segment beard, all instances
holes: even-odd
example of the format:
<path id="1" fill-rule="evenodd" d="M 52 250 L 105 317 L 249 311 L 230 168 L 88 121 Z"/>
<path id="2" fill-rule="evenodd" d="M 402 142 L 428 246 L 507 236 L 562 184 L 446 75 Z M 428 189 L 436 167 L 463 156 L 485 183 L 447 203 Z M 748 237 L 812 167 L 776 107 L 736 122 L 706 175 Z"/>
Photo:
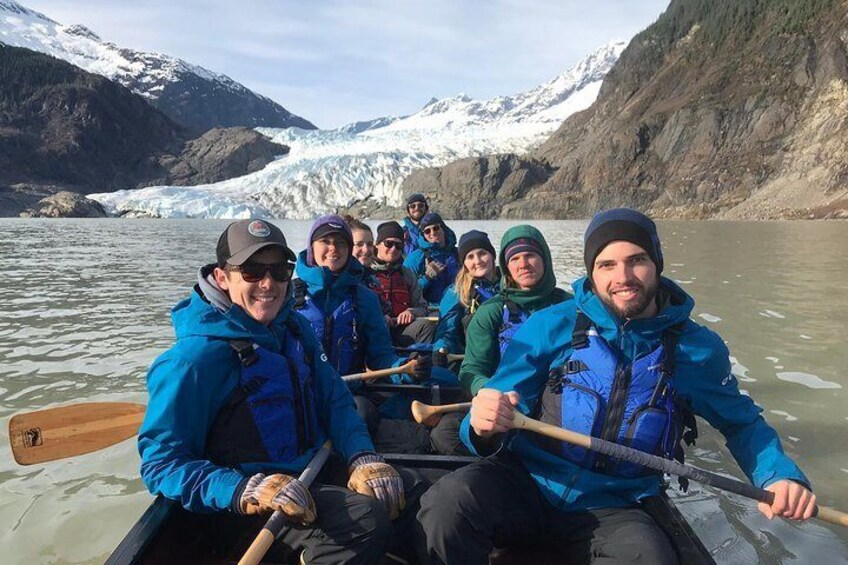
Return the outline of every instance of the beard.
<path id="1" fill-rule="evenodd" d="M 645 311 L 656 298 L 660 282 L 656 281 L 653 285 L 646 286 L 639 283 L 631 283 L 631 286 L 638 288 L 638 299 L 629 303 L 622 307 L 615 304 L 612 298 L 609 294 L 604 294 L 598 293 L 596 288 L 595 292 L 608 309 L 621 319 L 632 319 L 637 317 Z"/>

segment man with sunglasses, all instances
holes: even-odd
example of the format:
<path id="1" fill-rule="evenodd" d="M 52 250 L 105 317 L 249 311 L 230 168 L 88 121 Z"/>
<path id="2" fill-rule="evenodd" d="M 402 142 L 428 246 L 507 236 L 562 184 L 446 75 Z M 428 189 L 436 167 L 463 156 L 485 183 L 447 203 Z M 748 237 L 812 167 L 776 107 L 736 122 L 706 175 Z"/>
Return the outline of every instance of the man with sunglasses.
<path id="1" fill-rule="evenodd" d="M 429 207 L 425 195 L 421 193 L 413 193 L 408 196 L 406 204 L 407 216 L 404 220 L 404 224 L 403 228 L 404 234 L 404 254 L 408 256 L 419 247 L 419 239 L 421 236 L 419 223 L 429 210 Z"/>
<path id="2" fill-rule="evenodd" d="M 452 230 L 446 226 L 440 215 L 434 212 L 430 212 L 424 216 L 419 224 L 422 236 L 419 240 L 419 248 L 409 255 L 404 262 L 404 266 L 408 267 L 416 274 L 425 299 L 432 304 L 439 304 L 446 290 L 454 281 L 460 269 L 456 248 L 456 236 Z"/>
<path id="3" fill-rule="evenodd" d="M 190 298 L 181 301 L 172 311 L 177 343 L 154 361 L 146 378 L 150 399 L 138 442 L 141 459 L 141 475 L 150 492 L 180 502 L 187 510 L 215 514 L 213 527 L 219 532 L 246 532 L 264 522 L 270 512 L 281 510 L 292 520 L 269 555 L 293 549 L 308 563 L 378 563 L 393 536 L 391 521 L 405 506 L 404 481 L 411 485 L 414 477 L 401 475 L 376 454 L 365 425 L 357 414 L 350 392 L 330 365 L 308 321 L 291 310 L 290 285 L 295 257 L 280 229 L 263 220 L 243 220 L 231 223 L 218 240 L 217 263 L 202 268 Z M 296 478 L 327 438 L 341 458 L 331 459 L 324 476 L 342 486 L 315 484 L 308 489 Z"/>
<path id="4" fill-rule="evenodd" d="M 383 305 L 387 324 L 389 328 L 393 345 L 407 347 L 416 343 L 431 343 L 434 335 L 435 324 L 423 319 L 428 314 L 428 305 L 419 286 L 416 274 L 403 265 L 404 231 L 395 220 L 379 224 L 377 231 L 376 257 L 371 266 L 376 284 L 372 289 L 378 294 Z"/>

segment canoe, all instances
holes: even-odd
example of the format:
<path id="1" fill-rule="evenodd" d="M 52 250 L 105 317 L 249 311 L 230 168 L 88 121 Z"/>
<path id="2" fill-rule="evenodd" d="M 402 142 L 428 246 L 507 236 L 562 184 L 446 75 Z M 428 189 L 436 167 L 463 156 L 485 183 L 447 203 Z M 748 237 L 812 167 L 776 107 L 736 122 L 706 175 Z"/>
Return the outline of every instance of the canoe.
<path id="1" fill-rule="evenodd" d="M 161 497 L 156 498 L 106 561 L 107 565 L 130 565 L 168 563 L 237 563 L 263 523 L 257 520 L 255 531 L 243 531 L 237 536 L 222 536 L 220 527 L 210 527 L 216 516 L 188 512 L 177 503 Z M 688 565 L 714 565 L 715 561 L 668 496 L 664 493 L 646 501 L 644 507 L 665 531 L 678 555 L 680 563 Z M 416 469 L 432 479 L 477 459 L 472 457 L 428 455 L 384 454 L 387 460 L 394 464 Z M 495 563 L 555 563 L 553 556 L 519 554 L 507 550 L 498 553 Z"/>

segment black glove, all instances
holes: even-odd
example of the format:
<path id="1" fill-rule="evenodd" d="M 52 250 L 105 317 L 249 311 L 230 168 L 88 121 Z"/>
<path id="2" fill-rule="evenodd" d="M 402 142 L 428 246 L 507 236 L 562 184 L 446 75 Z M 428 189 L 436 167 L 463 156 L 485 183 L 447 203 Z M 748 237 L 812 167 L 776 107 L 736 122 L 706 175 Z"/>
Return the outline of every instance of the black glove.
<path id="1" fill-rule="evenodd" d="M 409 359 L 416 359 L 416 363 L 412 377 L 414 381 L 420 383 L 429 380 L 433 363 L 432 362 L 432 355 L 422 355 L 418 353 L 414 353 Z"/>
<path id="2" fill-rule="evenodd" d="M 448 359 L 447 354 L 444 349 L 440 349 L 433 352 L 432 357 L 432 365 L 435 367 L 439 367 L 446 368 L 448 365 Z"/>

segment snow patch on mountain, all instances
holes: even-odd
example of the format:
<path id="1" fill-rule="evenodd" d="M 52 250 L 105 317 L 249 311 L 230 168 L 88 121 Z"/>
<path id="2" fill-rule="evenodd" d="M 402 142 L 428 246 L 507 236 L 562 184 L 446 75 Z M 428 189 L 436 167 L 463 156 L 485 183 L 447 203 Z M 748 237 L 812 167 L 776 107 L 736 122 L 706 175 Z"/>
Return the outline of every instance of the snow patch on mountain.
<path id="1" fill-rule="evenodd" d="M 0 0 L 0 42 L 41 52 L 66 61 L 85 70 L 116 81 L 146 98 L 155 99 L 166 83 L 178 81 L 183 73 L 195 74 L 207 80 L 213 80 L 234 91 L 248 91 L 245 87 L 225 76 L 167 55 L 120 48 L 113 43 L 105 42 L 94 32 L 81 24 L 63 25 L 42 14 L 13 1 Z"/>
<path id="2" fill-rule="evenodd" d="M 413 170 L 441 166 L 461 158 L 501 153 L 524 153 L 544 140 L 571 114 L 589 107 L 597 97 L 602 80 L 624 49 L 626 43 L 614 42 L 596 51 L 573 68 L 549 82 L 523 93 L 479 101 L 462 94 L 452 98 L 431 101 L 418 112 L 403 118 L 390 117 L 351 124 L 335 130 L 317 130 L 257 128 L 259 132 L 274 141 L 290 146 L 290 152 L 256 173 L 218 183 L 191 187 L 153 187 L 92 195 L 113 214 L 129 216 L 226 218 L 266 217 L 271 218 L 307 219 L 368 199 L 392 205 L 401 203 L 401 183 Z"/>

